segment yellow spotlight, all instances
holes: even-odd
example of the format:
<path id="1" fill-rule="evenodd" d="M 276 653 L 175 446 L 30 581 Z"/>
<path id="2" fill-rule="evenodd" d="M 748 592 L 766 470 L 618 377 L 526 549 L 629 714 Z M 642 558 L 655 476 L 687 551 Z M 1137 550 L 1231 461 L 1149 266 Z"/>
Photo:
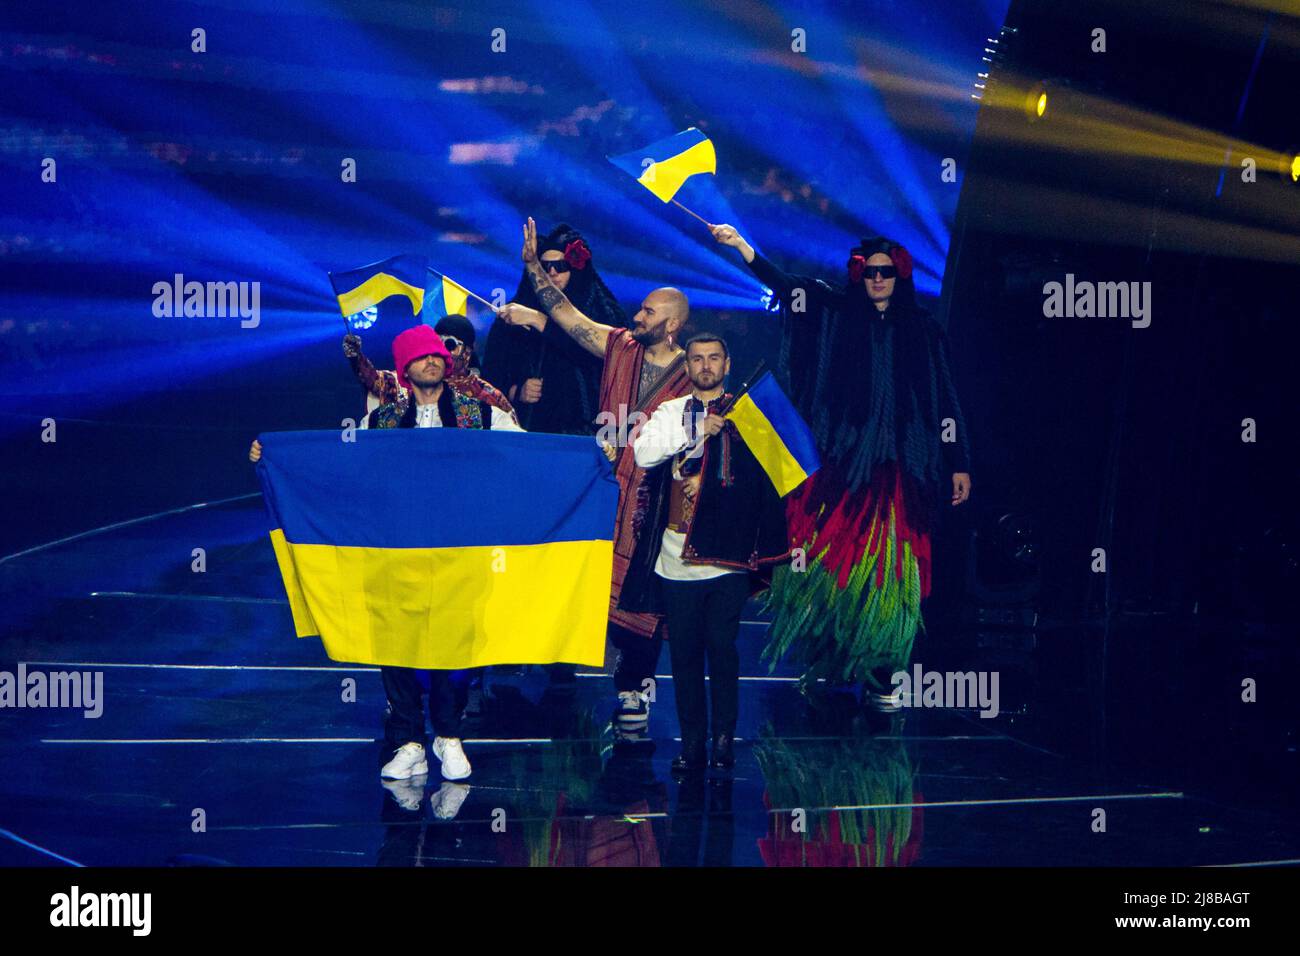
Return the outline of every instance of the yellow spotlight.
<path id="1" fill-rule="evenodd" d="M 1045 79 L 1033 85 L 1027 92 L 1023 107 L 1026 120 L 1032 123 L 1042 119 L 1047 111 L 1048 105 L 1048 93 L 1051 88 L 1050 81 Z"/>
<path id="2" fill-rule="evenodd" d="M 1292 158 L 1289 168 L 1291 180 L 1293 182 L 1300 182 L 1300 155 L 1297 155 Z"/>

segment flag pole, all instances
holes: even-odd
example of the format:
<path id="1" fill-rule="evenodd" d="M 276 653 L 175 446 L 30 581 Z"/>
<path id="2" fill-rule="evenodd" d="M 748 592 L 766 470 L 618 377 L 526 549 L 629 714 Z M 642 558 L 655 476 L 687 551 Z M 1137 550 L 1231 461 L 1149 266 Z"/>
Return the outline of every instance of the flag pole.
<path id="1" fill-rule="evenodd" d="M 671 202 L 710 228 L 714 225 L 693 211 L 676 200 L 672 198 Z"/>
<path id="2" fill-rule="evenodd" d="M 340 311 L 345 327 L 345 335 L 350 335 L 354 334 L 354 330 L 352 329 L 348 320 L 348 315 L 342 313 L 342 305 L 340 301 Z M 333 273 L 326 272 L 331 281 L 331 286 L 333 283 Z M 334 289 L 334 293 L 337 301 L 338 301 L 338 293 L 337 289 Z"/>
<path id="3" fill-rule="evenodd" d="M 467 294 L 485 305 L 495 313 L 499 310 L 492 303 L 462 286 Z M 445 279 L 447 278 L 445 274 L 441 273 L 429 266 L 425 268 L 431 273 Z"/>
<path id="4" fill-rule="evenodd" d="M 724 416 L 729 413 L 742 396 L 743 397 L 756 381 L 766 370 L 766 360 L 760 360 L 759 364 L 754 370 L 742 383 L 739 389 L 733 394 L 731 399 L 720 412 Z"/>

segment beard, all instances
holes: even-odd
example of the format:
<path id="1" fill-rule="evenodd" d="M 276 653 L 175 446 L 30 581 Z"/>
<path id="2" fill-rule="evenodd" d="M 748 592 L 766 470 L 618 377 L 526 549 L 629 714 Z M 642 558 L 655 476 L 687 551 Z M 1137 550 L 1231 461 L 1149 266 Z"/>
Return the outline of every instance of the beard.
<path id="1" fill-rule="evenodd" d="M 701 390 L 708 390 L 716 387 L 722 382 L 722 376 L 714 374 L 710 372 L 702 372 L 698 377 L 694 375 L 689 376 L 691 382 L 694 387 Z"/>
<path id="2" fill-rule="evenodd" d="M 661 326 L 656 328 L 648 328 L 641 332 L 633 331 L 631 334 L 632 339 L 644 347 L 651 347 L 665 340 L 667 336 L 665 327 Z"/>
<path id="3" fill-rule="evenodd" d="M 444 375 L 436 373 L 408 373 L 408 378 L 413 386 L 421 388 L 431 388 L 441 384 L 444 380 Z"/>

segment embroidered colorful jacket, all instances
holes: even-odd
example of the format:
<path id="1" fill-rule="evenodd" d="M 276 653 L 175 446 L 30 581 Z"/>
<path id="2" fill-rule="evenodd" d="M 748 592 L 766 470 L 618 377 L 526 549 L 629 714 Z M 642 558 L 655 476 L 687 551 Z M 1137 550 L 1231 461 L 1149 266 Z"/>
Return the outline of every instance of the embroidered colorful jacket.
<path id="1" fill-rule="evenodd" d="M 399 384 L 393 370 L 378 370 L 362 351 L 356 355 L 348 358 L 353 370 L 363 387 L 383 405 L 393 404 L 399 406 L 399 415 L 404 412 L 409 402 L 409 392 Z M 445 382 L 458 392 L 501 409 L 518 421 L 514 408 L 505 395 L 471 369 L 458 369 L 446 377 Z"/>
<path id="2" fill-rule="evenodd" d="M 438 401 L 439 416 L 444 427 L 491 429 L 491 405 L 453 387 L 444 387 Z M 383 405 L 371 412 L 367 424 L 369 429 L 390 428 L 415 428 L 416 406 L 408 401 L 404 403 L 392 402 Z"/>

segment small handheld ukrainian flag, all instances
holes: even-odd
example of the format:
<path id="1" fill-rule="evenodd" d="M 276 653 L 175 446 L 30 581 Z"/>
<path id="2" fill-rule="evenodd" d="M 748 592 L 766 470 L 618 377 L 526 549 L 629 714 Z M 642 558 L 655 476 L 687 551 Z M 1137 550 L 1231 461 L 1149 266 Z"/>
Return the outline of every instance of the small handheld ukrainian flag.
<path id="1" fill-rule="evenodd" d="M 423 255 L 403 254 L 351 270 L 328 273 L 345 319 L 371 308 L 390 296 L 402 295 L 410 300 L 413 316 L 420 314 L 424 302 L 427 261 Z"/>
<path id="2" fill-rule="evenodd" d="M 663 202 L 671 202 L 688 177 L 701 173 L 716 174 L 716 154 L 712 142 L 696 128 L 692 128 L 656 142 L 644 148 L 613 157 L 607 157 L 611 163 L 627 172 Z"/>
<path id="3" fill-rule="evenodd" d="M 769 372 L 763 375 L 735 401 L 727 416 L 735 425 L 750 450 L 769 477 L 781 497 L 786 496 L 820 468 L 820 461 L 812 432 Z"/>
<path id="4" fill-rule="evenodd" d="M 426 303 L 429 312 L 435 322 L 444 315 L 467 315 L 467 302 L 470 294 L 468 290 L 444 275 L 430 268 L 428 271 L 434 275 L 437 280 L 429 291 Z"/>

